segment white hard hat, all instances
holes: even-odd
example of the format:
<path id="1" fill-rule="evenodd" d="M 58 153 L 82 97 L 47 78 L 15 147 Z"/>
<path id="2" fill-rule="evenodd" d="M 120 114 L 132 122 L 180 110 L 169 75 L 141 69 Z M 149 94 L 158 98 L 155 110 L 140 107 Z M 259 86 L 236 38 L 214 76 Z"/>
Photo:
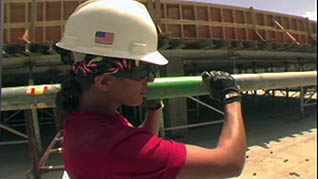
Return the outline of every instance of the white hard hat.
<path id="1" fill-rule="evenodd" d="M 156 27 L 144 5 L 136 1 L 130 0 L 91 0 L 93 1 L 88 1 L 79 6 L 70 17 L 65 25 L 65 30 L 61 41 L 56 44 L 58 47 L 75 52 L 95 55 L 138 60 L 160 65 L 164 65 L 168 63 L 167 59 L 157 51 L 158 40 Z"/>

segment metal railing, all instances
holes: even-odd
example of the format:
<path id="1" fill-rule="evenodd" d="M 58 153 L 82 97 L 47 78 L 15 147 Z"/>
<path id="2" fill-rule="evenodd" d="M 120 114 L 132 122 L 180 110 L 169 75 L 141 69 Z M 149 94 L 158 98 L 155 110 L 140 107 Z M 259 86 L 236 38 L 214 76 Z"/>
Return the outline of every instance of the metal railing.
<path id="1" fill-rule="evenodd" d="M 243 91 L 265 89 L 271 89 L 292 88 L 308 86 L 317 86 L 317 71 L 309 71 L 307 72 L 291 72 L 273 73 L 251 74 L 238 74 L 233 76 L 237 81 Z M 4 88 L 2 90 L 2 106 L 1 110 L 3 111 L 28 109 L 49 108 L 55 107 L 54 99 L 56 93 L 60 88 L 59 84 L 49 85 L 28 86 Z M 200 76 L 189 76 L 187 77 L 167 77 L 155 79 L 154 83 L 149 84 L 147 99 L 163 99 L 183 97 L 206 95 L 209 93 L 207 87 Z"/>

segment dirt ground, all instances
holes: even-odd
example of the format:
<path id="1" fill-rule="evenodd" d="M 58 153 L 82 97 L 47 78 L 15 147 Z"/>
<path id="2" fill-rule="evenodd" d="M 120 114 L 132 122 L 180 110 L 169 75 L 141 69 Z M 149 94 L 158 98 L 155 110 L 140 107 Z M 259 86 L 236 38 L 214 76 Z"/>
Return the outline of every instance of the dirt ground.
<path id="1" fill-rule="evenodd" d="M 292 170 L 294 168 L 299 168 L 302 164 L 293 161 L 293 156 L 297 155 L 298 149 L 304 156 L 311 156 L 310 160 L 306 158 L 306 172 L 312 174 L 307 176 L 311 176 L 315 179 L 317 175 L 317 132 L 317 109 L 316 105 L 306 108 L 304 118 L 300 120 L 298 100 L 277 98 L 273 99 L 269 98 L 260 98 L 246 98 L 244 101 L 244 116 L 248 140 L 248 159 L 244 170 L 240 178 L 261 178 L 268 179 L 264 176 L 271 176 L 271 178 L 307 178 Z M 25 178 L 23 173 L 32 166 L 29 157 L 27 144 L 18 144 L 20 145 L 0 146 L 0 179 L 18 179 Z M 187 133 L 181 137 L 175 138 L 171 138 L 178 141 L 202 146 L 212 148 L 216 146 L 218 137 L 222 128 L 222 124 L 218 124 L 209 126 L 199 127 L 189 129 Z M 273 163 L 272 160 L 267 160 L 268 156 L 264 154 L 269 152 L 274 143 L 282 143 L 283 139 L 288 139 L 288 146 L 294 146 L 289 148 L 284 144 L 278 146 L 284 146 L 276 150 L 284 151 L 295 150 L 295 153 L 284 153 L 287 157 L 283 158 L 283 163 L 292 163 L 292 168 L 287 169 L 291 171 L 284 177 L 281 176 L 279 170 L 283 168 L 283 164 L 277 163 Z M 50 140 L 54 136 L 55 130 L 54 126 L 47 126 L 41 126 L 41 133 L 44 147 Z M 199 117 L 195 117 L 195 115 L 189 114 L 192 120 L 203 120 L 217 116 L 203 109 L 203 111 Z M 50 157 L 48 164 L 58 165 L 62 164 L 62 160 L 60 156 L 55 155 Z M 62 175 L 58 172 L 48 174 L 44 174 L 42 178 L 55 179 Z M 307 143 L 302 140 L 297 138 L 309 136 L 316 139 L 310 143 Z M 263 166 L 272 166 L 266 172 L 261 175 Z M 255 162 L 257 157 L 258 162 Z"/>

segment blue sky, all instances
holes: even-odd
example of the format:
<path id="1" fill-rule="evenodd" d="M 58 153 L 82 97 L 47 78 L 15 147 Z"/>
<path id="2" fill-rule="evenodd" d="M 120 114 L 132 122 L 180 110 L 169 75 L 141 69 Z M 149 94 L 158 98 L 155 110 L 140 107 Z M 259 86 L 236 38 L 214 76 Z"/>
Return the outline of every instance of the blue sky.
<path id="1" fill-rule="evenodd" d="M 308 17 L 310 20 L 314 20 L 317 21 L 317 0 L 181 0 L 184 1 L 192 1 L 208 3 L 219 4 L 235 6 L 241 7 L 248 8 L 252 6 L 255 9 L 268 11 L 275 12 L 292 15 Z"/>

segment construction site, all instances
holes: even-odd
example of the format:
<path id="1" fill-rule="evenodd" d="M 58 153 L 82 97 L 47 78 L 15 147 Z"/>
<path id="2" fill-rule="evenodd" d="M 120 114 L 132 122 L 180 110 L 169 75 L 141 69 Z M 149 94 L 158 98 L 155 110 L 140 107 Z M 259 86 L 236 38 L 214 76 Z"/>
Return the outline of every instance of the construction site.
<path id="1" fill-rule="evenodd" d="M 137 0 L 146 6 L 159 32 L 158 50 L 169 60 L 169 64 L 161 68 L 154 83 L 149 84 L 147 98 L 152 99 L 162 99 L 165 105 L 160 130 L 160 137 L 209 148 L 215 147 L 222 128 L 224 114 L 208 96 L 208 90 L 202 81 L 200 75 L 203 71 L 221 70 L 231 73 L 243 91 L 242 102 L 244 119 L 248 141 L 248 145 L 245 168 L 239 178 L 245 179 L 254 178 L 267 179 L 296 178 L 313 179 L 317 178 L 317 22 L 307 18 L 249 8 L 204 3 L 169 0 Z M 18 179 L 23 178 L 52 179 L 65 177 L 62 144 L 63 136 L 56 126 L 55 96 L 71 65 L 68 56 L 59 55 L 58 49 L 55 44 L 62 38 L 66 21 L 74 11 L 84 0 L 2 0 L 0 8 L 0 30 L 1 72 L 0 165 L 0 179 Z M 118 110 L 136 127 L 141 124 L 145 116 L 144 108 L 123 106 Z"/>

